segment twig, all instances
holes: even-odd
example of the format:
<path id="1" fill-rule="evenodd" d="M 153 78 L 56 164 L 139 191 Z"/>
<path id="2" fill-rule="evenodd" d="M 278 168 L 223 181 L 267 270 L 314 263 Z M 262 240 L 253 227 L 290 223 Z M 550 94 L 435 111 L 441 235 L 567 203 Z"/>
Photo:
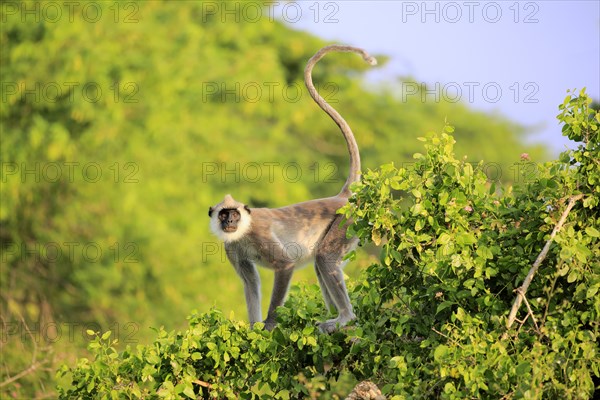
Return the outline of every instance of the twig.
<path id="1" fill-rule="evenodd" d="M 558 280 L 558 275 L 555 274 L 554 278 L 551 285 L 550 290 L 549 289 L 543 316 L 541 321 L 545 321 L 547 317 L 552 296 L 554 293 L 555 287 Z"/>
<path id="2" fill-rule="evenodd" d="M 518 288 L 517 291 L 518 294 L 522 296 L 524 302 L 528 310 L 528 315 L 530 315 L 533 321 L 535 327 L 539 334 L 539 327 L 536 320 L 533 312 L 527 299 L 520 288 Z"/>
<path id="3" fill-rule="evenodd" d="M 210 388 L 213 386 L 210 383 L 196 379 L 191 382 L 194 383 L 200 386 L 208 388 Z"/>
<path id="4" fill-rule="evenodd" d="M 443 333 L 439 331 L 434 327 L 432 327 L 432 330 L 436 333 L 444 337 L 454 344 L 458 347 L 462 349 L 462 346 L 455 340 Z"/>
<path id="5" fill-rule="evenodd" d="M 20 372 L 13 376 L 4 380 L 4 381 L 0 382 L 0 387 L 3 387 L 8 385 L 34 372 L 41 364 L 40 362 L 36 362 Z"/>
<path id="6" fill-rule="evenodd" d="M 569 202 L 561 217 L 555 226 L 549 238 L 541 252 L 536 259 L 532 267 L 529 271 L 522 285 L 516 289 L 517 293 L 517 297 L 516 297 L 510 312 L 507 322 L 507 330 L 510 329 L 516 318 L 516 315 L 521 304 L 524 298 L 528 288 L 535 274 L 547 256 L 553 239 L 564 224 L 569 213 L 577 201 L 583 197 L 583 193 L 570 197 Z"/>

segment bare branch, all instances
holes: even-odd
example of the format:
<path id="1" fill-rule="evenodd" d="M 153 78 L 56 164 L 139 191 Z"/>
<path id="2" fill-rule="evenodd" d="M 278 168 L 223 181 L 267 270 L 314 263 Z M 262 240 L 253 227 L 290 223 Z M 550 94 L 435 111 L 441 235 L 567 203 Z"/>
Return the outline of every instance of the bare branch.
<path id="1" fill-rule="evenodd" d="M 39 367 L 49 363 L 49 359 L 45 358 L 41 360 L 38 360 L 38 346 L 35 338 L 31 330 L 22 315 L 19 315 L 24 328 L 29 336 L 31 340 L 33 347 L 31 359 L 29 366 L 18 373 L 0 382 L 0 388 L 8 385 L 26 376 L 35 372 Z"/>
<path id="2" fill-rule="evenodd" d="M 514 322 L 519 308 L 524 298 L 528 288 L 535 274 L 546 257 L 548 253 L 555 236 L 564 224 L 568 215 L 575 204 L 579 200 L 583 197 L 583 193 L 570 197 L 569 202 L 560 219 L 554 228 L 548 240 L 529 271 L 522 285 L 516 289 L 517 295 L 510 312 L 507 322 L 507 330 L 510 329 Z"/>

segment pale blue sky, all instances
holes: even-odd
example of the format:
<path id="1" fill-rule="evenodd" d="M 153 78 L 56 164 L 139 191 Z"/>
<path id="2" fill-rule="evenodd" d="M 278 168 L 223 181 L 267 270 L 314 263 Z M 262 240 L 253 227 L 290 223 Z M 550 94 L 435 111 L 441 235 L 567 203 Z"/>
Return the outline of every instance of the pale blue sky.
<path id="1" fill-rule="evenodd" d="M 297 1 L 293 6 L 283 2 L 274 10 L 274 15 L 288 22 L 291 27 L 309 31 L 325 39 L 362 47 L 372 53 L 383 53 L 392 57 L 387 65 L 370 76 L 376 80 L 408 75 L 433 87 L 438 86 L 454 99 L 460 99 L 475 108 L 500 113 L 517 122 L 536 130 L 535 138 L 548 144 L 555 155 L 563 149 L 568 141 L 561 134 L 555 118 L 558 104 L 565 98 L 567 89 L 587 87 L 588 94 L 600 100 L 600 2 L 596 0 L 584 1 L 426 1 L 363 1 Z M 436 101 L 431 94 L 425 101 Z M 403 96 L 414 96 L 408 90 Z"/>

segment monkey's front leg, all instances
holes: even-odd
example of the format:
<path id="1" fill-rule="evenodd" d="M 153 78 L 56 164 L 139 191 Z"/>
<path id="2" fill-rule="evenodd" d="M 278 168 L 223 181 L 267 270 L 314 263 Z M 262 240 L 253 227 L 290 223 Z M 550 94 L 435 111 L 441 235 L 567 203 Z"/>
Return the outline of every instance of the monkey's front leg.
<path id="1" fill-rule="evenodd" d="M 273 289 L 269 308 L 266 320 L 264 321 L 266 329 L 270 331 L 276 327 L 276 308 L 283 304 L 286 297 L 294 269 L 293 270 L 293 265 L 289 265 L 275 271 Z"/>
<path id="2" fill-rule="evenodd" d="M 236 271 L 243 281 L 245 298 L 246 302 L 249 320 L 251 327 L 257 322 L 262 321 L 261 301 L 260 278 L 256 266 L 250 261 L 245 260 L 234 264 Z"/>

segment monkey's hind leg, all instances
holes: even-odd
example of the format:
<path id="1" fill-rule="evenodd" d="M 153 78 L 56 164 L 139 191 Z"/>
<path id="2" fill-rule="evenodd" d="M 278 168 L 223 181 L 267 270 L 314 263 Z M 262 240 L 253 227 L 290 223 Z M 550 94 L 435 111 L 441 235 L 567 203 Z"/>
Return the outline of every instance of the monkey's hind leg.
<path id="1" fill-rule="evenodd" d="M 342 258 L 351 250 L 355 247 L 358 241 L 356 238 L 346 238 L 346 228 L 339 226 L 343 216 L 337 216 L 318 247 L 315 260 L 315 266 L 325 301 L 333 303 L 338 313 L 337 317 L 319 324 L 319 329 L 325 333 L 332 333 L 338 328 L 342 327 L 356 318 L 352 308 L 345 283 L 342 269 L 345 263 Z"/>
<path id="2" fill-rule="evenodd" d="M 317 268 L 315 263 L 315 270 L 318 280 L 319 285 L 321 289 L 323 300 L 324 298 L 325 305 L 328 312 L 328 313 L 335 312 L 337 311 L 335 307 L 335 305 L 333 301 L 325 283 L 318 268 Z"/>

